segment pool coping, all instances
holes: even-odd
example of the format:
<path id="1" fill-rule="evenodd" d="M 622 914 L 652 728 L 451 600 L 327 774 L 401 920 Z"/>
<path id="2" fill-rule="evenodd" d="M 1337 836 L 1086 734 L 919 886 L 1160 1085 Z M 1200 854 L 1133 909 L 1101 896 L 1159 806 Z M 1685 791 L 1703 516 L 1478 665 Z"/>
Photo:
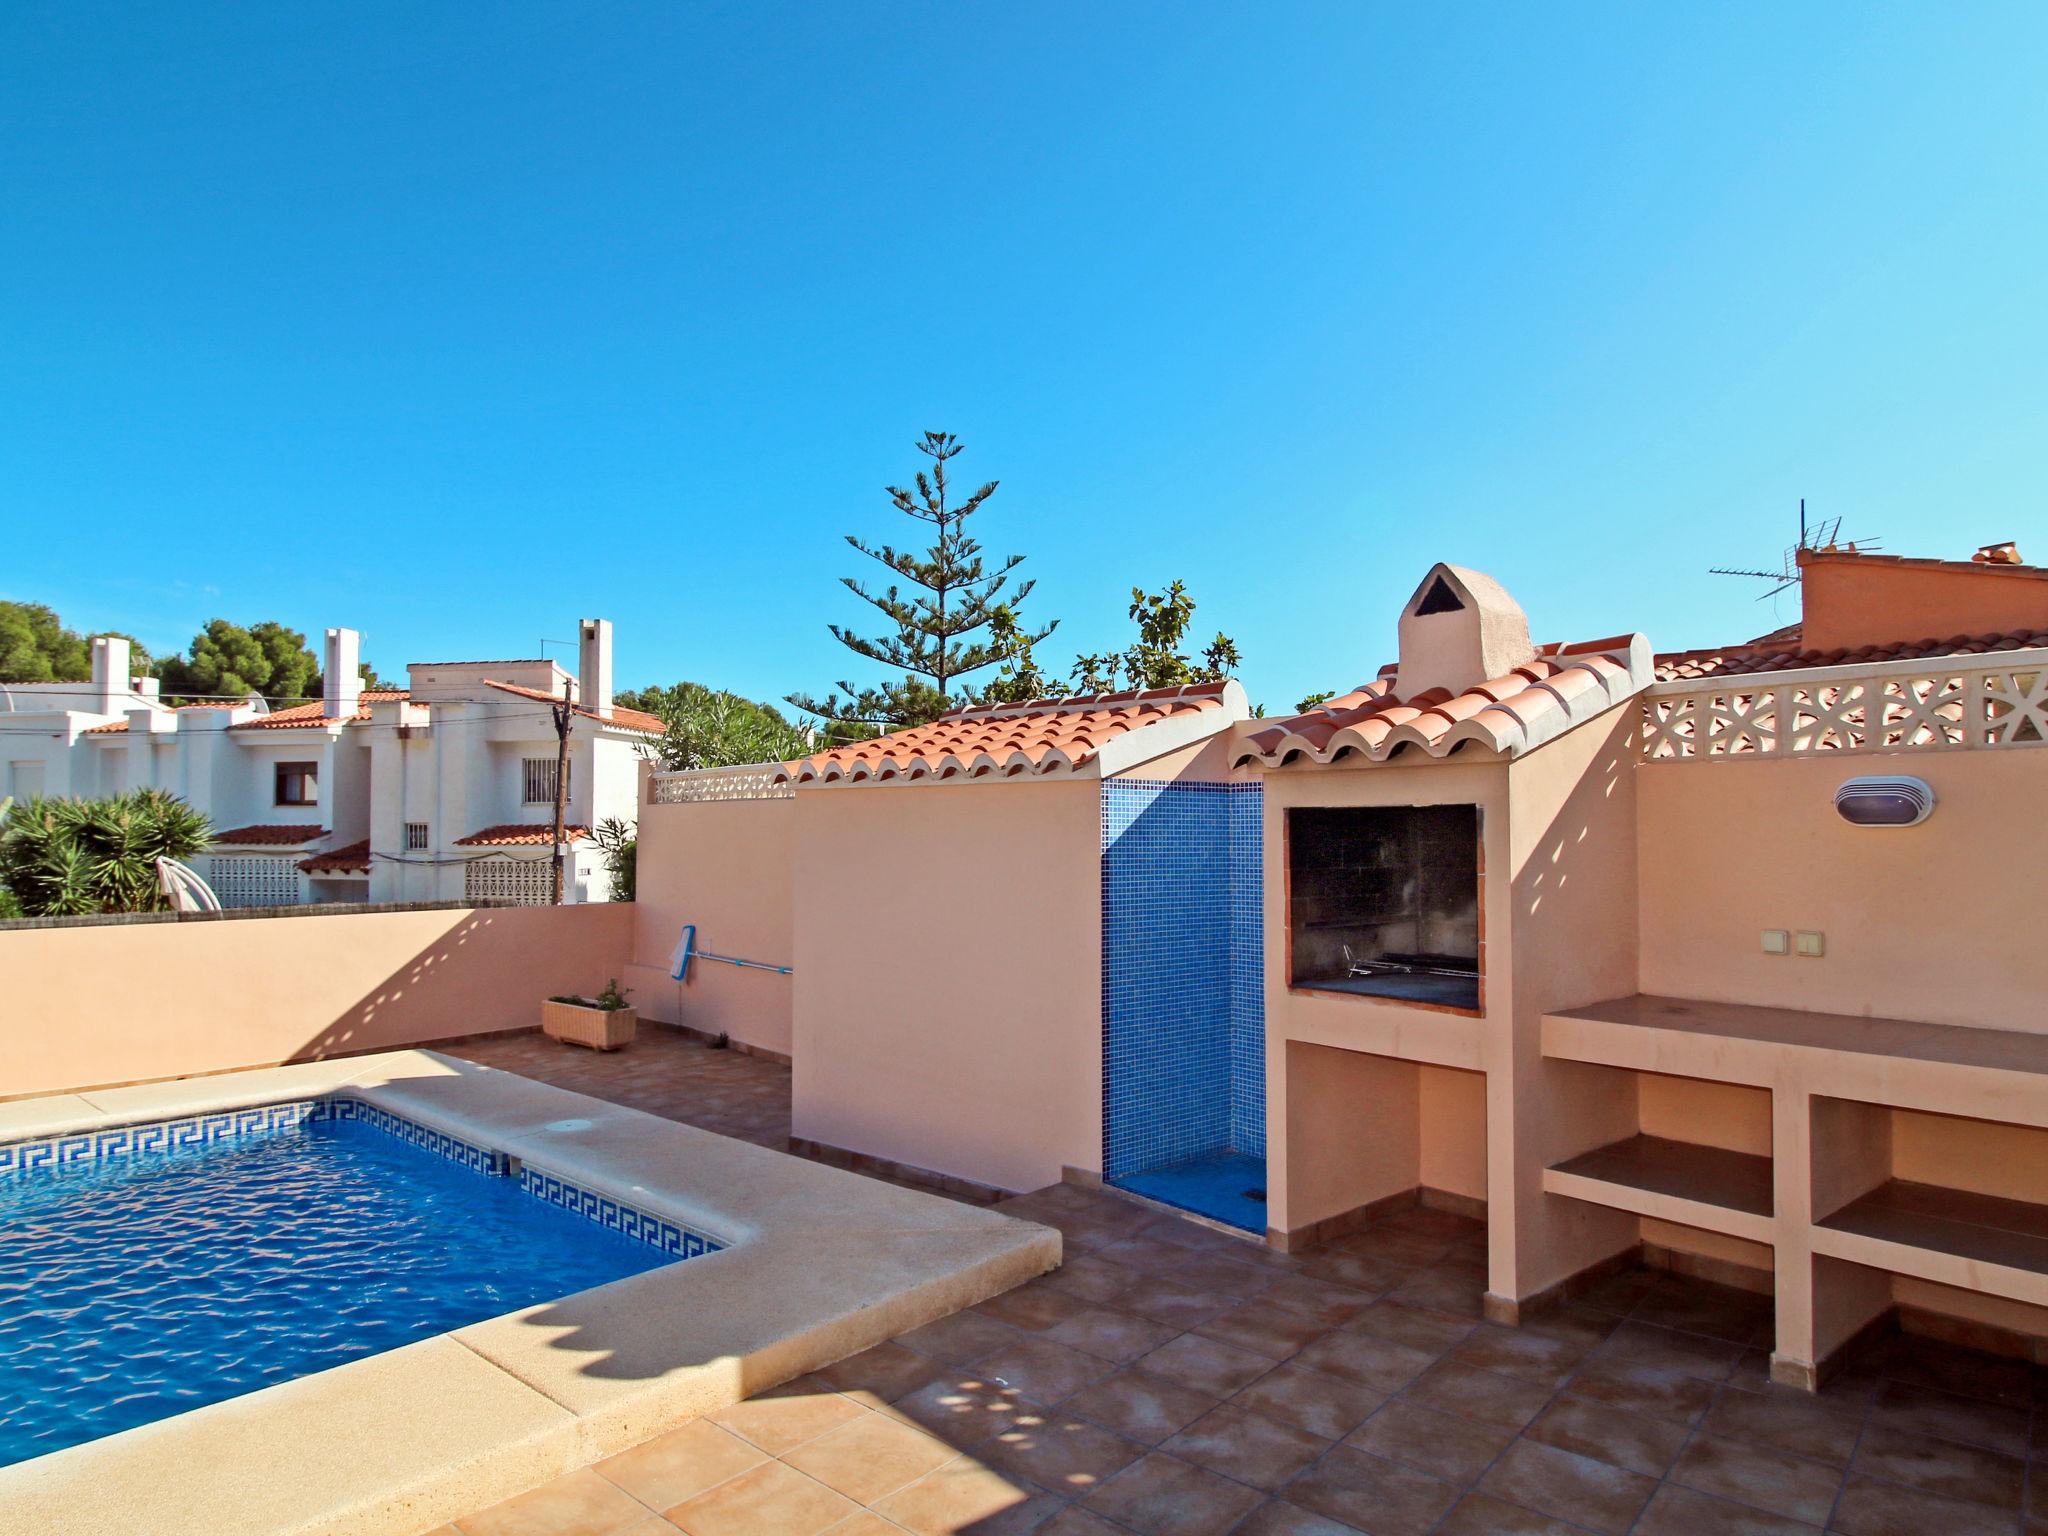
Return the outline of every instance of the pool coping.
<path id="1" fill-rule="evenodd" d="M 76 1131 L 342 1093 L 461 1139 L 495 1149 L 729 1246 L 0 1469 L 0 1526 L 78 1533 L 200 1529 L 220 1536 L 412 1536 L 1005 1290 L 1059 1264 L 1061 1237 L 1051 1229 L 833 1168 L 430 1050 L 404 1051 L 0 1103 L 0 1141 L 34 1140 Z"/>

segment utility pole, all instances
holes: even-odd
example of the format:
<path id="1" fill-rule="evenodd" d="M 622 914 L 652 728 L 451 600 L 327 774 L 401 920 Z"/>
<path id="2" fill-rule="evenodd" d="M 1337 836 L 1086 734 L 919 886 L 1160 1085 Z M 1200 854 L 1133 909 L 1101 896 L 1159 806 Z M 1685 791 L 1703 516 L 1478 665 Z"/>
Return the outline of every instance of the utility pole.
<path id="1" fill-rule="evenodd" d="M 558 741 L 553 813 L 553 860 L 551 905 L 563 904 L 565 869 L 565 827 L 566 795 L 568 784 L 569 736 L 572 719 L 571 684 L 565 680 L 560 701 L 551 704 Z"/>

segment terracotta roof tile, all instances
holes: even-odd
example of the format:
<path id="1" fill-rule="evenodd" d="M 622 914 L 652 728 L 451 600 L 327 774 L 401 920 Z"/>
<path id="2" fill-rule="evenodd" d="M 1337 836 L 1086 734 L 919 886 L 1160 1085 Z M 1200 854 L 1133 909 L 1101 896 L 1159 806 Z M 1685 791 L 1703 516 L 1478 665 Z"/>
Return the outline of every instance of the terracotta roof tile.
<path id="1" fill-rule="evenodd" d="M 1138 729 L 1165 720 L 1223 708 L 1233 683 L 1219 682 L 1171 688 L 1032 700 L 1021 704 L 958 708 L 927 724 L 842 746 L 783 766 L 777 781 L 804 783 L 877 783 L 1038 776 L 1079 769 L 1096 760 L 1105 744 Z"/>
<path id="2" fill-rule="evenodd" d="M 1276 766 L 1300 758 L 1323 764 L 1351 754 L 1378 762 L 1413 747 L 1430 757 L 1443 757 L 1471 743 L 1506 756 L 1528 751 L 1646 687 L 1652 679 L 1648 646 L 1641 636 L 1624 636 L 1594 641 L 1542 647 L 1529 662 L 1504 676 L 1473 685 L 1454 696 L 1439 687 L 1405 700 L 1393 696 L 1396 668 L 1389 665 L 1378 678 L 1292 718 L 1276 721 L 1246 735 L 1234 749 L 1233 762 Z"/>
<path id="3" fill-rule="evenodd" d="M 213 845 L 298 847 L 328 834 L 326 830 L 312 824 L 254 824 L 211 834 Z"/>
<path id="4" fill-rule="evenodd" d="M 370 706 L 374 703 L 404 700 L 410 697 L 409 690 L 364 690 L 359 696 L 358 708 L 347 717 L 330 717 L 326 715 L 324 701 L 317 700 L 280 709 L 228 726 L 232 730 L 273 729 L 334 726 L 354 721 L 367 721 L 372 718 Z"/>
<path id="5" fill-rule="evenodd" d="M 1798 626 L 1791 626 L 1742 645 L 1663 654 L 1655 658 L 1656 674 L 1661 682 L 1895 661 L 1983 654 L 2048 646 L 2048 630 L 2028 630 L 1894 642 L 1890 644 L 1820 650 L 1803 648 Z"/>
<path id="6" fill-rule="evenodd" d="M 320 853 L 302 861 L 297 866 L 300 871 L 310 874 L 368 873 L 370 865 L 369 841 L 365 839 L 345 847 Z"/>
<path id="7" fill-rule="evenodd" d="M 457 840 L 455 846 L 468 847 L 536 846 L 551 846 L 553 838 L 552 824 L 514 824 L 493 825 Z M 589 828 L 578 825 L 567 825 L 563 831 L 567 842 L 579 841 L 589 836 Z"/>
<path id="8" fill-rule="evenodd" d="M 666 732 L 666 725 L 659 717 L 643 711 L 615 707 L 606 714 L 576 704 L 574 711 L 578 716 L 636 731 L 660 734 Z M 487 679 L 486 686 L 514 695 L 549 704 L 559 703 L 560 699 L 543 690 Z"/>

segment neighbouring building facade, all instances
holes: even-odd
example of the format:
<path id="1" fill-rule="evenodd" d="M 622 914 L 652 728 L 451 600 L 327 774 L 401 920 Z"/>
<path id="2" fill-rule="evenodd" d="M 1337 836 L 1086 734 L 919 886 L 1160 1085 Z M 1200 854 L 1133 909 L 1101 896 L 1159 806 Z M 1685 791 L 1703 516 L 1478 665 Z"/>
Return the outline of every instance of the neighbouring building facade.
<path id="1" fill-rule="evenodd" d="M 1098 1179 L 1285 1248 L 1326 1238 L 1416 1201 L 1486 1218 L 1488 1313 L 1513 1323 L 1638 1259 L 1774 1295 L 1773 1374 L 1811 1387 L 1860 1331 L 1892 1322 L 2048 1360 L 2048 1031 L 2035 959 L 2048 875 L 2048 572 L 1992 546 L 1970 561 L 1911 560 L 1835 548 L 1801 552 L 1802 623 L 1741 646 L 1657 656 L 1642 634 L 1541 645 L 1502 586 L 1474 570 L 1432 568 L 1398 617 L 1396 662 L 1291 719 L 1253 719 L 1234 684 L 978 709 L 797 763 L 652 777 L 642 814 L 634 979 L 643 1013 L 792 1058 L 797 1139 L 998 1189 Z M 708 964 L 672 981 L 665 962 L 685 922 L 706 951 L 792 967 L 792 973 Z"/>
<path id="2" fill-rule="evenodd" d="M 565 901 L 606 900 L 610 874 L 590 831 L 608 819 L 634 822 L 642 747 L 662 732 L 657 718 L 612 704 L 611 624 L 584 619 L 576 677 L 549 659 L 412 664 L 404 690 L 365 690 L 359 685 L 359 636 L 346 628 L 326 631 L 323 698 L 273 710 L 260 699 L 167 705 L 151 679 L 129 677 L 129 643 L 118 638 L 95 639 L 91 682 L 0 687 L 0 794 L 90 797 L 150 786 L 169 790 L 208 815 L 214 843 L 195 863 L 228 907 L 476 899 L 546 902 L 552 894 L 553 812 L 560 742 L 553 712 L 566 693 L 571 709 L 567 757 Z"/>

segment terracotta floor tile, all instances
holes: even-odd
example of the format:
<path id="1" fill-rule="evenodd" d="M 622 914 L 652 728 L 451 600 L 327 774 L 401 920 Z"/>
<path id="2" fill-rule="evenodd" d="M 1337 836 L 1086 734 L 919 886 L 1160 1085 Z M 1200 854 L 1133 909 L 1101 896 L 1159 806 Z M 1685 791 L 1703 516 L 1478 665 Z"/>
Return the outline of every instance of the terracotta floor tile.
<path id="1" fill-rule="evenodd" d="M 1037 1421 L 1002 1432 L 978 1446 L 973 1453 L 978 1460 L 1065 1498 L 1078 1500 L 1144 1454 L 1150 1448 L 1066 1411 L 1048 1411 Z"/>
<path id="2" fill-rule="evenodd" d="M 1021 1338 L 1019 1330 L 975 1312 L 967 1311 L 953 1314 L 900 1335 L 895 1342 L 915 1352 L 950 1365 L 962 1366 Z"/>
<path id="3" fill-rule="evenodd" d="M 1261 1504 L 1234 1529 L 1231 1536 L 1358 1536 L 1358 1528 L 1335 1521 L 1280 1499 L 1269 1499 Z"/>
<path id="4" fill-rule="evenodd" d="M 1446 1360 L 1428 1369 L 1409 1386 L 1404 1395 L 1410 1401 L 1445 1412 L 1457 1414 L 1489 1424 L 1517 1430 L 1529 1423 L 1546 1404 L 1552 1394 L 1546 1387 L 1475 1369 Z"/>
<path id="5" fill-rule="evenodd" d="M 937 1380 L 897 1401 L 891 1410 L 895 1415 L 922 1428 L 957 1448 L 969 1449 L 1024 1419 L 1042 1415 L 1039 1405 L 1024 1400 L 1014 1389 L 966 1371 Z"/>
<path id="6" fill-rule="evenodd" d="M 1772 1310 L 1769 1298 L 1728 1288 L 1708 1286 L 1701 1282 L 1688 1282 L 1682 1285 L 1661 1288 L 1646 1298 L 1631 1315 L 1638 1321 L 1738 1344 L 1767 1342 L 1768 1331 L 1758 1338 L 1760 1328 L 1767 1329 Z"/>
<path id="7" fill-rule="evenodd" d="M 1078 1392 L 1062 1405 L 1065 1409 L 1146 1445 L 1157 1445 L 1217 1406 L 1219 1399 L 1134 1368 L 1121 1371 Z"/>
<path id="8" fill-rule="evenodd" d="M 1176 1336 L 1180 1329 L 1127 1312 L 1089 1304 L 1045 1331 L 1042 1337 L 1119 1364 L 1129 1363 Z"/>
<path id="9" fill-rule="evenodd" d="M 1448 1268 L 1435 1268 L 1415 1273 L 1388 1292 L 1388 1299 L 1405 1304 L 1476 1320 L 1483 1316 L 1484 1278 Z"/>
<path id="10" fill-rule="evenodd" d="M 1731 1374 L 1743 1351 L 1739 1345 L 1655 1326 L 1631 1318 L 1620 1325 L 1591 1355 L 1589 1360 L 1612 1361 L 1676 1371 L 1714 1381 L 1724 1380 Z"/>
<path id="11" fill-rule="evenodd" d="M 867 1409 L 837 1393 L 816 1377 L 807 1377 L 708 1415 L 708 1419 L 773 1455 L 779 1455 L 863 1414 Z"/>
<path id="12" fill-rule="evenodd" d="M 1013 1536 L 1038 1529 L 1059 1512 L 1065 1502 L 1019 1478 L 962 1458 L 887 1497 L 875 1506 L 875 1512 L 919 1536 L 951 1536 L 955 1533 L 969 1533 L 973 1536 Z"/>
<path id="13" fill-rule="evenodd" d="M 1426 1408 L 1399 1398 L 1385 1405 L 1346 1439 L 1346 1444 L 1452 1482 L 1467 1484 L 1478 1478 L 1514 1438 L 1514 1431 Z"/>
<path id="14" fill-rule="evenodd" d="M 1596 1358 L 1575 1374 L 1562 1390 L 1567 1397 L 1594 1401 L 1622 1411 L 1651 1414 L 1688 1425 L 1699 1422 L 1714 1401 L 1717 1392 L 1714 1383 L 1685 1373 L 1622 1361 L 1603 1361 Z"/>
<path id="15" fill-rule="evenodd" d="M 1263 1295 L 1201 1325 L 1197 1332 L 1277 1361 L 1288 1358 L 1329 1331 L 1328 1326 L 1287 1307 L 1278 1304 Z"/>
<path id="16" fill-rule="evenodd" d="M 1374 1297 L 1369 1293 L 1304 1274 L 1292 1274 L 1282 1278 L 1260 1295 L 1260 1300 L 1299 1313 L 1327 1329 L 1341 1326 L 1373 1304 Z"/>
<path id="17" fill-rule="evenodd" d="M 1223 1536 L 1262 1499 L 1256 1491 L 1164 1453 L 1154 1451 L 1091 1494 L 1083 1503 L 1090 1511 L 1147 1536 Z"/>
<path id="18" fill-rule="evenodd" d="M 1295 1356 L 1294 1363 L 1389 1394 L 1402 1388 L 1435 1362 L 1436 1355 L 1363 1332 L 1353 1326 L 1328 1334 Z"/>
<path id="19" fill-rule="evenodd" d="M 1825 1522 L 1842 1483 L 1841 1467 L 1807 1460 L 1768 1447 L 1721 1439 L 1702 1431 L 1692 1438 L 1670 1474 L 1671 1482 L 1816 1525 Z"/>
<path id="20" fill-rule="evenodd" d="M 1164 1443 L 1162 1450 L 1236 1481 L 1269 1491 L 1275 1490 L 1328 1450 L 1331 1442 L 1295 1426 L 1254 1414 L 1235 1404 L 1222 1405 Z"/>
<path id="21" fill-rule="evenodd" d="M 1990 1450 L 1910 1432 L 1881 1421 L 1868 1425 L 1850 1463 L 1856 1473 L 1910 1486 L 1927 1493 L 2018 1512 L 2023 1503 L 2027 1471 L 2026 1462 Z"/>
<path id="22" fill-rule="evenodd" d="M 1464 1497 L 1436 1529 L 1435 1536 L 1583 1536 L 1585 1527 L 1565 1523 L 1484 1494 L 1471 1494 Z"/>
<path id="23" fill-rule="evenodd" d="M 1075 1299 L 1098 1304 L 1109 1300 L 1141 1280 L 1141 1272 L 1091 1254 L 1083 1253 L 1067 1258 L 1060 1268 L 1039 1281 L 1045 1288 Z"/>
<path id="24" fill-rule="evenodd" d="M 1689 1435 L 1686 1427 L 1672 1420 L 1629 1412 L 1570 1397 L 1555 1398 L 1524 1431 L 1529 1438 L 1651 1477 L 1662 1477 L 1675 1462 Z"/>
<path id="25" fill-rule="evenodd" d="M 1851 1472 L 1828 1529 L 1850 1536 L 2014 1536 L 2018 1524 L 2015 1515 L 1982 1504 L 1964 1503 L 1864 1477 Z"/>
<path id="26" fill-rule="evenodd" d="M 651 1513 L 645 1506 L 596 1472 L 583 1468 L 455 1522 L 465 1536 L 619 1536 Z"/>
<path id="27" fill-rule="evenodd" d="M 2017 1409 L 2027 1409 L 2035 1402 L 2036 1370 L 2024 1361 L 1994 1356 L 1929 1339 L 1904 1336 L 1893 1341 L 1894 1346 L 1883 1373 L 1891 1380 Z"/>
<path id="28" fill-rule="evenodd" d="M 1575 1370 L 1579 1362 L 1593 1348 L 1593 1343 L 1558 1339 L 1526 1330 L 1485 1324 L 1474 1329 L 1450 1353 L 1450 1358 L 1466 1365 L 1525 1380 L 1554 1389 Z"/>
<path id="29" fill-rule="evenodd" d="M 782 1458 L 791 1466 L 860 1504 L 870 1504 L 954 1459 L 956 1449 L 924 1431 L 879 1414 L 868 1414 L 809 1442 Z"/>
<path id="30" fill-rule="evenodd" d="M 1280 1365 L 1239 1392 L 1231 1401 L 1240 1407 L 1331 1440 L 1341 1439 L 1360 1425 L 1387 1399 L 1382 1392 L 1289 1362 Z"/>
<path id="31" fill-rule="evenodd" d="M 1174 1277 L 1182 1283 L 1222 1295 L 1247 1298 L 1262 1292 L 1281 1277 L 1279 1272 L 1268 1266 L 1221 1254 L 1196 1254 L 1185 1257 L 1172 1271 Z"/>
<path id="32" fill-rule="evenodd" d="M 1358 1332 L 1399 1343 L 1434 1357 L 1450 1351 L 1475 1330 L 1478 1324 L 1471 1320 L 1382 1300 L 1360 1312 L 1344 1326 L 1344 1331 Z"/>
<path id="33" fill-rule="evenodd" d="M 1037 1536 L 1128 1536 L 1127 1532 L 1078 1505 L 1070 1504 L 1053 1515 L 1051 1519 L 1037 1528 Z"/>
<path id="34" fill-rule="evenodd" d="M 1730 1502 L 1670 1482 L 1660 1486 L 1634 1529 L 1634 1536 L 1808 1536 L 1821 1528 Z"/>
<path id="35" fill-rule="evenodd" d="M 1098 1251 L 1101 1257 L 1148 1274 L 1175 1274 L 1190 1261 L 1186 1249 L 1151 1238 L 1139 1236 L 1126 1236 Z"/>
<path id="36" fill-rule="evenodd" d="M 669 1520 L 689 1536 L 813 1536 L 857 1511 L 850 1500 L 781 1462 L 768 1462 L 712 1489 L 667 1512 Z"/>
<path id="37" fill-rule="evenodd" d="M 1333 1250 L 1308 1256 L 1302 1270 L 1304 1275 L 1361 1290 L 1377 1296 L 1390 1290 L 1409 1276 L 1410 1271 L 1381 1259 Z"/>
<path id="38" fill-rule="evenodd" d="M 1906 1432 L 1932 1435 L 2012 1455 L 2027 1455 L 2029 1446 L 2029 1415 L 2024 1411 L 1905 1384 L 1886 1381 L 1877 1396 L 1872 1420 Z M 2048 1423 L 2048 1415 L 2035 1415 L 2036 1419 Z"/>
<path id="39" fill-rule="evenodd" d="M 1164 1377 L 1186 1387 L 1219 1398 L 1230 1396 L 1271 1369 L 1273 1362 L 1261 1355 L 1197 1335 L 1187 1334 L 1166 1343 L 1142 1358 L 1138 1365 L 1149 1374 Z"/>
<path id="40" fill-rule="evenodd" d="M 902 1528 L 868 1510 L 861 1510 L 827 1528 L 820 1536 L 902 1536 Z"/>
<path id="41" fill-rule="evenodd" d="M 974 1313 L 1027 1332 L 1038 1332 L 1048 1329 L 1079 1311 L 1087 1304 L 1035 1280 L 982 1302 L 973 1309 Z"/>
<path id="42" fill-rule="evenodd" d="M 893 1402 L 945 1374 L 945 1364 L 892 1341 L 886 1342 L 819 1370 L 816 1375 L 839 1392 L 863 1395 L 882 1402 Z"/>
<path id="43" fill-rule="evenodd" d="M 699 1419 L 595 1464 L 594 1470 L 652 1509 L 665 1510 L 767 1460 L 767 1452 L 709 1421 Z"/>
<path id="44" fill-rule="evenodd" d="M 1846 1466 L 1862 1428 L 1861 1418 L 1822 1405 L 1816 1398 L 1789 1388 L 1775 1388 L 1761 1392 L 1724 1389 L 1700 1426 L 1705 1433 L 1745 1443 L 1771 1447 L 1836 1466 Z"/>
<path id="45" fill-rule="evenodd" d="M 1446 1236 L 1432 1236 L 1394 1229 L 1383 1222 L 1364 1231 L 1339 1240 L 1334 1246 L 1340 1252 L 1356 1254 L 1399 1266 L 1421 1270 L 1446 1257 L 1453 1241 Z"/>
<path id="46" fill-rule="evenodd" d="M 1417 1536 L 1430 1530 L 1461 1496 L 1461 1489 L 1415 1470 L 1341 1445 L 1289 1483 L 1280 1496 L 1314 1512 L 1379 1536 Z"/>
<path id="47" fill-rule="evenodd" d="M 1519 1439 L 1481 1479 L 1480 1489 L 1510 1502 L 1613 1536 L 1623 1536 L 1643 1509 L 1656 1485 L 1651 1478 L 1527 1439 Z"/>
<path id="48" fill-rule="evenodd" d="M 1118 1294 L 1107 1304 L 1174 1327 L 1191 1329 L 1236 1306 L 1236 1300 L 1158 1276 L 1149 1276 Z"/>
<path id="49" fill-rule="evenodd" d="M 1115 1363 L 1039 1336 L 1023 1338 L 975 1362 L 972 1369 L 988 1379 L 1010 1387 L 1030 1400 L 1049 1406 L 1059 1403 L 1081 1389 L 1114 1373 Z"/>

